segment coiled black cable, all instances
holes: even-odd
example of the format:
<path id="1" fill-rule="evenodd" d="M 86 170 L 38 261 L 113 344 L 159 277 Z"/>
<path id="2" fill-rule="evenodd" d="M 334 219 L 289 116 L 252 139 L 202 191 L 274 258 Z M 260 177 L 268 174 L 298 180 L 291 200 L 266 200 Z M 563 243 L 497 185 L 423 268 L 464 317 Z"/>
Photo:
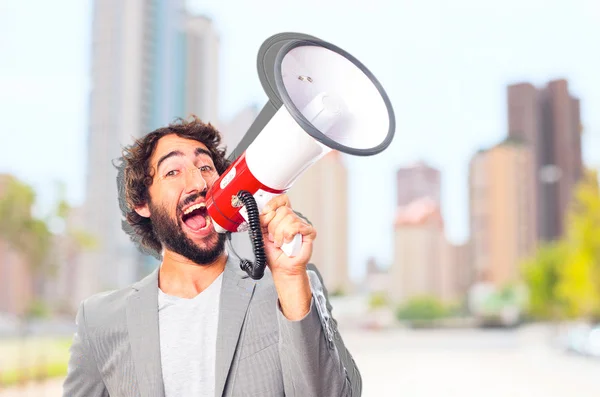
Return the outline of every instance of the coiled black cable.
<path id="1" fill-rule="evenodd" d="M 240 190 L 237 195 L 244 205 L 247 211 L 249 230 L 249 234 L 255 257 L 255 262 L 253 263 L 246 259 L 241 259 L 240 266 L 252 279 L 257 280 L 261 279 L 264 274 L 266 263 L 266 257 L 264 249 L 264 242 L 260 222 L 258 206 L 253 196 L 250 192 L 244 190 Z"/>

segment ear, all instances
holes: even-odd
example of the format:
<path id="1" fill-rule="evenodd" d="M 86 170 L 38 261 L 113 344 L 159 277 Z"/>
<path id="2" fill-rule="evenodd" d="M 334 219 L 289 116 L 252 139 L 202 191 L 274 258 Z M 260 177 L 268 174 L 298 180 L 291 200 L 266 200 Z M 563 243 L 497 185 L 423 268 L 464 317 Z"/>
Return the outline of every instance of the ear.
<path id="1" fill-rule="evenodd" d="M 149 207 L 147 203 L 144 204 L 135 208 L 135 212 L 139 215 L 146 218 L 149 218 L 151 214 Z"/>

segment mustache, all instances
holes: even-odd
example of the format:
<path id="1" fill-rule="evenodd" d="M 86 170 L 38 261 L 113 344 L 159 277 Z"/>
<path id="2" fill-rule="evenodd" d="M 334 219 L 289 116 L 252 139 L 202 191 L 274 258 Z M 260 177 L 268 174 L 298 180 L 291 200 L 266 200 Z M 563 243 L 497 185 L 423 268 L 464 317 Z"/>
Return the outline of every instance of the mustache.
<path id="1" fill-rule="evenodd" d="M 192 203 L 200 198 L 200 197 L 205 198 L 206 196 L 206 190 L 203 191 L 198 193 L 196 193 L 185 198 L 181 204 L 179 206 L 178 210 L 181 211 L 183 207 L 184 207 Z"/>

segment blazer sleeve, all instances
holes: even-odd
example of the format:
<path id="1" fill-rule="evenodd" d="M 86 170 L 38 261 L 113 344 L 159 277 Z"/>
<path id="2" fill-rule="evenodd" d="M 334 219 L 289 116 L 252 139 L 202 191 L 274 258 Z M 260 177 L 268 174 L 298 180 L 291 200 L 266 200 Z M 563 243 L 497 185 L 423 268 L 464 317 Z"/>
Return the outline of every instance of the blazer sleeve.
<path id="1" fill-rule="evenodd" d="M 76 318 L 77 331 L 74 335 L 72 344 L 70 348 L 70 355 L 67 376 L 63 384 L 63 397 L 108 397 L 109 393 L 105 387 L 89 344 L 87 333 L 86 324 L 84 302 L 79 307 Z"/>
<path id="2" fill-rule="evenodd" d="M 279 340 L 279 350 L 283 375 L 285 395 L 303 397 L 360 397 L 362 392 L 362 378 L 352 356 L 346 348 L 337 329 L 337 323 L 331 315 L 332 308 L 320 274 L 314 265 L 309 264 L 307 268 L 313 294 L 310 311 L 304 318 L 298 321 L 289 321 L 278 306 Z"/>

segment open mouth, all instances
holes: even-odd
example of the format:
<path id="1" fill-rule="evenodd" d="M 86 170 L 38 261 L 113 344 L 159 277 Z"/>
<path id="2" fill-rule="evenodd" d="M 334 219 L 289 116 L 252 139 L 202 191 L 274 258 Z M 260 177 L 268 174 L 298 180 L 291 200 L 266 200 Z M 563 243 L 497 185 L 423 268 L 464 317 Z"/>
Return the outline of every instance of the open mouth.
<path id="1" fill-rule="evenodd" d="M 209 227 L 211 221 L 206 209 L 206 205 L 203 203 L 198 203 L 186 209 L 182 216 L 182 220 L 186 225 L 186 226 L 194 231 L 200 231 L 205 229 Z"/>

